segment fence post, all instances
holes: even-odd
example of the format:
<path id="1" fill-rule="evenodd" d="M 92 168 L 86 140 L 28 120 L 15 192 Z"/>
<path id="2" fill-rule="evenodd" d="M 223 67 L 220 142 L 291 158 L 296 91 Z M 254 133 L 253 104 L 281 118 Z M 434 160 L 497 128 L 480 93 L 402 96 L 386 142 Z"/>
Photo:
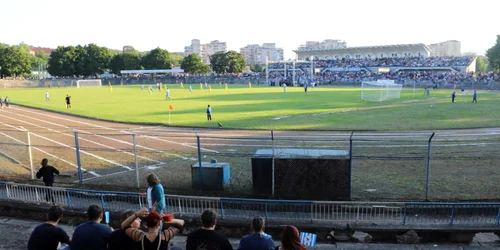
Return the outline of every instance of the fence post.
<path id="1" fill-rule="evenodd" d="M 79 183 L 81 186 L 82 182 L 82 174 L 81 167 L 80 150 L 79 145 L 78 132 L 77 132 L 72 129 L 70 130 L 73 130 L 75 139 L 75 148 L 77 160 L 78 173 Z"/>
<path id="2" fill-rule="evenodd" d="M 275 149 L 274 134 L 273 130 L 271 130 L 272 148 L 272 181 L 271 179 L 272 185 L 272 197 L 274 197 L 275 193 Z"/>
<path id="3" fill-rule="evenodd" d="M 133 143 L 134 157 L 136 173 L 136 178 L 137 188 L 139 188 L 140 187 L 139 182 L 139 171 L 138 158 L 137 147 L 136 138 L 136 134 L 133 133 L 132 135 L 133 139 Z"/>
<path id="4" fill-rule="evenodd" d="M 426 182 L 426 192 L 425 197 L 426 195 L 426 201 L 428 201 L 429 186 L 430 178 L 430 169 L 431 165 L 430 161 L 431 157 L 431 143 L 432 139 L 435 134 L 436 133 L 432 133 L 431 137 L 428 140 L 428 146 L 427 161 L 427 165 Z"/>
<path id="5" fill-rule="evenodd" d="M 352 131 L 349 140 L 349 199 L 351 199 L 352 195 L 352 167 L 353 165 L 352 160 L 353 162 L 352 155 L 352 150 L 353 146 L 352 139 L 354 131 Z"/>
<path id="6" fill-rule="evenodd" d="M 35 179 L 33 163 L 32 153 L 32 149 L 30 135 L 30 131 L 21 126 L 21 128 L 27 132 L 27 144 L 28 148 L 29 160 L 31 172 L 31 178 L 32 180 Z"/>
<path id="7" fill-rule="evenodd" d="M 200 190 L 203 191 L 203 178 L 202 165 L 201 148 L 200 142 L 200 138 L 196 131 L 193 128 L 194 133 L 196 134 L 197 140 L 197 144 L 198 156 L 199 166 Z"/>

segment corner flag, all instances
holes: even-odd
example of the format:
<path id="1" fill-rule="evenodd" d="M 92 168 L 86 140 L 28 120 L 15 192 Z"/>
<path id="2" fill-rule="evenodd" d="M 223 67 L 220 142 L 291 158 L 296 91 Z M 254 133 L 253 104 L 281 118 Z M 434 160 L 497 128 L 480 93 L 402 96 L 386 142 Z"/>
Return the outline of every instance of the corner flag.
<path id="1" fill-rule="evenodd" d="M 171 105 L 169 105 L 169 110 L 175 110 L 173 106 Z"/>

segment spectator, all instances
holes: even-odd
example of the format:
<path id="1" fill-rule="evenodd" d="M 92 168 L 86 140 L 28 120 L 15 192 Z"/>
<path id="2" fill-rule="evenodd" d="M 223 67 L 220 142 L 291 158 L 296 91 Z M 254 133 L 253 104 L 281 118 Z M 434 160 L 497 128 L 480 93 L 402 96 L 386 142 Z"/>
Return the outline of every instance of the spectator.
<path id="1" fill-rule="evenodd" d="M 47 186 L 52 187 L 54 182 L 54 174 L 55 174 L 59 175 L 59 171 L 55 168 L 49 165 L 48 164 L 48 159 L 44 158 L 41 162 L 42 167 L 40 168 L 36 174 L 36 177 L 39 179 L 43 177 L 43 181 L 46 187 Z M 50 199 L 54 204 L 54 198 L 52 194 L 52 190 L 48 189 L 46 195 L 46 199 L 47 203 Z"/>
<path id="2" fill-rule="evenodd" d="M 162 214 L 166 206 L 165 200 L 164 189 L 161 183 L 160 184 L 160 180 L 156 174 L 151 174 L 147 176 L 148 189 L 147 187 L 147 199 L 149 211 L 153 211 L 153 206 L 156 202 L 157 206 L 154 209 L 157 213 Z"/>
<path id="3" fill-rule="evenodd" d="M 134 250 L 139 248 L 138 244 L 134 241 L 125 233 L 126 229 L 131 228 L 139 229 L 140 224 L 141 220 L 138 216 L 131 224 L 131 225 L 123 229 L 117 230 L 112 232 L 110 236 L 108 246 L 110 250 Z M 127 218 L 135 214 L 133 210 L 126 210 L 121 216 L 122 222 L 125 222 Z"/>
<path id="4" fill-rule="evenodd" d="M 87 212 L 88 222 L 82 224 L 78 226 L 75 230 L 73 234 L 73 239 L 71 245 L 71 250 L 87 250 L 91 249 L 96 250 L 103 250 L 107 249 L 107 246 L 112 230 L 109 226 L 100 223 L 103 218 L 103 210 L 97 205 L 92 205 L 88 207 Z"/>
<path id="5" fill-rule="evenodd" d="M 205 210 L 201 216 L 202 228 L 195 231 L 189 234 L 186 241 L 186 250 L 212 249 L 225 250 L 233 250 L 233 248 L 228 239 L 228 238 L 221 233 L 215 231 L 216 221 L 216 213 L 211 210 Z"/>
<path id="6" fill-rule="evenodd" d="M 169 242 L 175 235 L 182 231 L 184 224 L 184 220 L 174 219 L 172 214 L 168 214 L 164 216 L 161 216 L 154 210 L 148 214 L 148 208 L 144 208 L 128 217 L 121 225 L 127 235 L 134 241 L 138 243 L 140 247 L 137 249 L 148 250 L 157 250 L 161 249 L 168 250 Z M 148 229 L 148 232 L 144 232 L 136 228 L 130 227 L 139 217 L 144 217 L 144 220 Z M 161 226 L 161 221 L 170 226 L 166 229 L 162 231 L 160 230 Z M 177 246 L 170 250 L 181 250 Z"/>
<path id="7" fill-rule="evenodd" d="M 253 218 L 251 225 L 251 230 L 254 232 L 241 238 L 239 245 L 238 250 L 274 250 L 276 247 L 273 240 L 271 236 L 265 233 L 264 234 L 265 223 L 264 219 L 258 216 Z"/>
<path id="8" fill-rule="evenodd" d="M 281 242 L 281 246 L 276 248 L 278 250 L 306 250 L 306 247 L 301 243 L 298 229 L 294 226 L 285 226 L 284 230 L 283 231 Z"/>
<path id="9" fill-rule="evenodd" d="M 57 227 L 58 223 L 63 216 L 63 208 L 60 206 L 52 206 L 48 211 L 46 216 L 47 220 L 46 222 L 36 227 L 31 234 L 28 243 L 28 250 L 57 250 L 59 243 L 71 244 L 71 240 L 67 233 L 61 228 Z"/>

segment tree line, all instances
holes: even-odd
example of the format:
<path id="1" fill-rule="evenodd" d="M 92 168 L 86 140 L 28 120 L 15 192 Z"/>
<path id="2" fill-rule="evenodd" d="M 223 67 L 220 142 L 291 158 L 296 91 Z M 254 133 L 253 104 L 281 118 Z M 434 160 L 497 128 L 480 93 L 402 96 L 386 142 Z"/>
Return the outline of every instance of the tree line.
<path id="1" fill-rule="evenodd" d="M 223 73 L 241 73 L 244 69 L 246 64 L 242 55 L 236 51 L 218 52 L 210 56 L 210 65 L 204 64 L 200 56 L 194 53 L 184 57 L 176 53 L 171 53 L 161 48 L 157 48 L 145 53 L 141 53 L 132 48 L 123 53 L 93 44 L 73 46 L 60 46 L 48 56 L 43 52 L 38 52 L 34 55 L 30 55 L 30 47 L 23 43 L 12 46 L 0 43 L 0 78 L 32 75 L 32 71 L 39 71 L 45 69 L 53 76 L 96 76 L 102 74 L 108 70 L 113 74 L 120 75 L 120 70 L 149 69 L 170 69 L 175 65 L 179 65 L 186 73 L 195 74 L 205 74 L 210 72 Z M 486 51 L 486 57 L 481 56 L 477 57 L 476 66 L 477 72 L 500 71 L 500 35 L 498 35 L 494 46 Z M 251 71 L 261 71 L 262 67 L 258 65 L 250 65 Z"/>
<path id="2" fill-rule="evenodd" d="M 49 56 L 42 52 L 39 52 L 34 55 L 30 55 L 30 49 L 28 45 L 24 44 L 10 46 L 5 44 L 0 44 L 0 78 L 6 77 L 27 76 L 31 75 L 33 71 L 38 71 L 46 68 L 50 75 L 63 77 L 82 76 L 87 77 L 100 75 L 109 70 L 112 74 L 120 75 L 120 70 L 161 69 L 171 69 L 175 65 L 180 65 L 183 70 L 187 73 L 196 74 L 205 74 L 210 72 L 223 73 L 241 73 L 244 69 L 246 65 L 243 56 L 235 51 L 219 52 L 210 57 L 210 65 L 204 64 L 200 56 L 195 53 L 183 57 L 177 53 L 171 53 L 166 50 L 159 48 L 154 49 L 146 53 L 142 53 L 132 48 L 123 53 L 93 44 L 73 46 L 60 46 L 53 51 Z"/>

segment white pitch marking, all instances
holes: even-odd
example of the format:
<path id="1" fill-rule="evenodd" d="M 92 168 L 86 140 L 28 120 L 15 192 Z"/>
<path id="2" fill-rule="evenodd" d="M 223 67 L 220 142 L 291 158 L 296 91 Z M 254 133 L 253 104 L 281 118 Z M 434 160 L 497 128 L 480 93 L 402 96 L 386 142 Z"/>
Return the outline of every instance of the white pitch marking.
<path id="1" fill-rule="evenodd" d="M 183 146 L 187 147 L 196 148 L 196 149 L 199 147 L 195 146 L 192 146 L 187 143 L 181 143 L 168 140 L 162 139 L 158 137 L 146 136 L 140 136 L 143 137 L 148 138 L 160 141 L 166 142 Z M 218 151 L 209 149 L 201 148 L 200 146 L 200 149 L 206 151 L 210 152 L 219 153 Z"/>
<path id="2" fill-rule="evenodd" d="M 31 147 L 34 149 L 52 157 L 53 158 L 57 159 L 66 163 L 73 167 L 78 168 L 78 166 L 77 165 L 59 157 L 47 152 L 36 147 Z M 17 139 L 4 134 L 6 136 L 11 138 L 16 141 L 26 145 L 28 144 L 24 142 Z M 6 126 L 13 127 L 21 131 L 25 131 L 13 126 L 0 122 L 2 124 Z M 92 171 L 88 172 L 96 176 L 101 176 Z M 82 168 L 82 170 L 87 171 L 86 169 Z"/>
<path id="3" fill-rule="evenodd" d="M 56 119 L 58 119 L 84 124 L 90 126 L 101 128 L 113 131 L 120 131 L 120 130 L 102 126 L 94 124 L 78 121 L 60 117 L 50 115 L 42 113 L 36 113 L 37 114 L 42 115 Z M 160 153 L 164 153 L 169 155 L 178 157 L 185 160 L 189 158 L 179 155 L 170 153 L 160 150 L 158 150 L 151 148 L 139 145 L 136 146 L 138 147 Z M 101 135 L 95 135 L 100 137 L 105 138 L 119 142 L 129 145 L 133 145 L 132 143 L 112 138 L 103 136 Z M 18 110 L 27 111 L 25 112 L 35 113 L 35 112 L 29 110 L 18 109 Z"/>
<path id="4" fill-rule="evenodd" d="M 82 140 L 82 141 L 86 141 L 103 147 L 127 154 L 133 156 L 134 156 L 134 154 L 120 149 L 109 146 L 81 137 L 78 138 Z M 29 117 L 24 115 L 8 112 L 6 112 L 16 115 L 43 122 L 57 126 L 69 129 L 71 127 L 63 125 L 31 117 Z M 70 137 L 74 137 L 74 135 L 66 133 L 45 127 L 43 128 L 45 128 L 52 131 L 57 132 Z M 151 159 L 146 157 L 140 156 L 138 155 L 139 158 L 158 163 L 163 164 L 163 162 Z M 85 131 L 76 129 L 74 129 L 89 135 L 93 135 L 92 133 Z"/>
<path id="5" fill-rule="evenodd" d="M 122 167 L 127 169 L 131 169 L 129 166 L 125 166 L 121 164 L 96 155 L 85 151 L 84 150 L 80 150 L 80 152 L 98 159 L 120 167 Z M 49 141 L 62 146 L 67 147 L 73 150 L 77 149 L 73 147 L 68 145 L 51 139 L 37 134 L 33 132 L 29 132 L 33 135 L 38 137 Z M 20 120 L 14 118 L 1 115 L 0 116 L 3 117 L 25 123 L 36 127 L 43 128 L 45 128 L 44 127 L 28 122 Z M 53 130 L 51 129 L 47 128 L 49 129 L 47 130 Z"/>

